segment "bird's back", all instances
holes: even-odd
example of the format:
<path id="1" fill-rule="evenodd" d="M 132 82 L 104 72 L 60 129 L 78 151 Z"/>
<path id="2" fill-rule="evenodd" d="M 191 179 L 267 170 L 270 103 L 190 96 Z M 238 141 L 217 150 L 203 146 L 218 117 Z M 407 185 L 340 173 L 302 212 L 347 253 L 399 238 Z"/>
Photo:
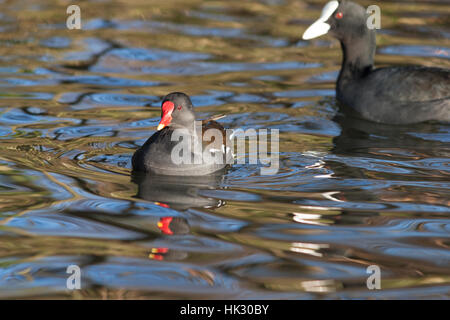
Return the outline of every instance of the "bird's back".
<path id="1" fill-rule="evenodd" d="M 337 98 L 345 105 L 357 111 L 365 118 L 373 121 L 396 124 L 409 123 L 431 120 L 450 122 L 450 70 L 445 69 L 415 66 L 407 66 L 405 67 L 391 67 L 375 69 L 363 77 L 356 79 L 344 79 L 337 85 Z"/>

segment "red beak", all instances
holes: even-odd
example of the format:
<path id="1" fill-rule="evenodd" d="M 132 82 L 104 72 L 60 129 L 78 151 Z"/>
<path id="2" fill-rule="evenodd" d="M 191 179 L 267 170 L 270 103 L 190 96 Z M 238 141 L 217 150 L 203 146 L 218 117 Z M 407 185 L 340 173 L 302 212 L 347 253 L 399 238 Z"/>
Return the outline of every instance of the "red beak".
<path id="1" fill-rule="evenodd" d="M 171 101 L 167 101 L 163 103 L 162 108 L 162 115 L 161 120 L 157 128 L 158 131 L 169 125 L 172 119 L 172 117 L 171 115 L 174 110 L 175 106 Z"/>

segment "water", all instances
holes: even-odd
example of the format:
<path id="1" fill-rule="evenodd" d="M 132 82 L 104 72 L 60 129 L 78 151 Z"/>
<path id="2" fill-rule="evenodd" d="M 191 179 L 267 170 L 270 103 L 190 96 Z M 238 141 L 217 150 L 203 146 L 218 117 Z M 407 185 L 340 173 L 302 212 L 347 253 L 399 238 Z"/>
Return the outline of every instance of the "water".
<path id="1" fill-rule="evenodd" d="M 327 36 L 307 43 L 299 39 L 308 24 L 318 16 L 324 1 L 162 1 L 93 1 L 80 4 L 83 30 L 67 30 L 65 26 L 67 1 L 3 1 L 1 5 L 0 43 L 0 298 L 239 298 L 309 298 L 449 298 L 450 286 L 450 126 L 434 123 L 405 126 L 383 126 L 338 115 L 333 86 L 340 64 L 339 44 Z M 131 175 L 130 162 L 133 153 L 154 131 L 160 117 L 160 98 L 173 90 L 190 94 L 200 118 L 222 113 L 229 115 L 220 121 L 228 128 L 280 129 L 280 171 L 274 176 L 260 176 L 258 165 L 236 165 L 223 175 L 205 178 L 153 180 Z M 409 64 L 450 67 L 449 4 L 443 1 L 378 1 L 383 13 L 376 60 L 378 65 Z M 67 267 L 74 264 L 82 268 L 82 290 L 66 290 Z M 382 290 L 367 290 L 367 266 L 378 265 L 382 273 Z M 156 224 L 171 218 L 174 228 L 163 233 Z"/>

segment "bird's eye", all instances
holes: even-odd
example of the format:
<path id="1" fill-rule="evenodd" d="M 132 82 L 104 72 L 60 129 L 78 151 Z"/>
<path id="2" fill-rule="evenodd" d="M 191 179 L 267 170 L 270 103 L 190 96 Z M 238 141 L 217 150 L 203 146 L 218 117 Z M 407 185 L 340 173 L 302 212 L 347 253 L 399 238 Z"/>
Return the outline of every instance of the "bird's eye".
<path id="1" fill-rule="evenodd" d="M 176 108 L 179 110 L 183 109 L 182 108 L 182 106 L 180 105 Z"/>
<path id="2" fill-rule="evenodd" d="M 338 12 L 338 14 L 337 12 L 335 16 L 336 18 L 337 19 L 342 19 L 343 17 L 343 13 L 342 12 Z"/>

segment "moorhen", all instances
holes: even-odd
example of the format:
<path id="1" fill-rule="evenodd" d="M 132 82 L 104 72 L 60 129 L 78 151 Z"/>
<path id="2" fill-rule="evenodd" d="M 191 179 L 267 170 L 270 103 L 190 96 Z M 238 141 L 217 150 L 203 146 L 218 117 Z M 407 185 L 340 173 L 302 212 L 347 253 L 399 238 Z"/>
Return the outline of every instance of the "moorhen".
<path id="1" fill-rule="evenodd" d="M 216 116 L 201 122 L 201 131 L 195 127 L 195 115 L 191 100 L 186 94 L 179 92 L 173 92 L 164 97 L 162 104 L 161 120 L 155 133 L 134 153 L 132 160 L 133 172 L 149 172 L 161 175 L 190 176 L 206 175 L 223 169 L 233 162 L 233 156 L 230 146 L 231 142 L 224 128 L 216 120 L 224 116 Z"/>
<path id="2" fill-rule="evenodd" d="M 380 123 L 393 124 L 406 124 L 434 120 L 445 122 L 450 122 L 450 70 L 434 67 L 412 66 L 374 68 L 374 58 L 376 47 L 375 29 L 369 29 L 366 22 L 369 16 L 363 7 L 351 1 L 329 1 L 323 9 L 320 18 L 309 27 L 303 34 L 303 39 L 308 40 L 329 33 L 340 41 L 343 54 L 343 60 L 336 87 L 336 97 L 343 107 L 357 113 L 362 118 Z"/>

